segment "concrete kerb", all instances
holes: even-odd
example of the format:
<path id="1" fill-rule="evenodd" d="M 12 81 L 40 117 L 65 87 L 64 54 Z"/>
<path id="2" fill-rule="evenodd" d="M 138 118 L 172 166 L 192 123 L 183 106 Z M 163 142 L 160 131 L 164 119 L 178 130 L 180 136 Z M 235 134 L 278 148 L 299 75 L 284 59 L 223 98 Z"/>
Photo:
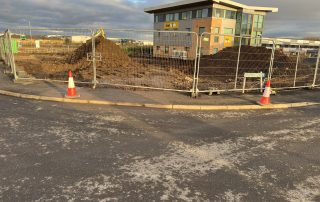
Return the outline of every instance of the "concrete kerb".
<path id="1" fill-rule="evenodd" d="M 275 104 L 263 106 L 255 105 L 225 105 L 220 106 L 210 105 L 183 105 L 161 104 L 145 104 L 125 102 L 120 102 L 104 101 L 94 100 L 72 99 L 64 98 L 52 97 L 33 95 L 18 93 L 2 90 L 0 90 L 0 94 L 2 95 L 21 98 L 45 101 L 49 101 L 66 103 L 81 104 L 104 105 L 114 106 L 133 107 L 139 107 L 159 109 L 187 110 L 209 111 L 228 110 L 256 110 L 279 109 L 298 108 L 312 106 L 316 105 L 320 105 L 320 103 L 314 102 L 289 103 L 283 104 Z"/>

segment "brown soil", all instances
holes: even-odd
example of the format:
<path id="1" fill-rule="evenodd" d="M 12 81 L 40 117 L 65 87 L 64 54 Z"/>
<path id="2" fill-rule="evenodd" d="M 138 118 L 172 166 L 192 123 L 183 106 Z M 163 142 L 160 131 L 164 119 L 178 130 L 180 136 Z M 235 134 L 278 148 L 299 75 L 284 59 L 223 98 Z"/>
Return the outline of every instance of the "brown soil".
<path id="1" fill-rule="evenodd" d="M 190 79 L 193 69 L 192 61 L 187 62 L 182 60 L 165 60 L 154 58 L 151 56 L 143 58 L 141 57 L 129 57 L 127 53 L 117 45 L 111 41 L 98 36 L 96 40 L 96 48 L 97 56 L 101 55 L 102 60 L 97 61 L 97 77 L 99 81 L 117 84 L 138 85 L 153 87 L 158 87 L 180 89 L 187 89 L 191 88 L 192 82 Z M 92 52 L 92 41 L 88 40 L 87 42 L 68 55 L 56 54 L 39 54 L 33 55 L 23 54 L 19 54 L 16 59 L 18 66 L 23 67 L 27 73 L 38 78 L 46 78 L 67 80 L 67 72 L 69 69 L 73 71 L 75 79 L 79 81 L 92 81 L 93 77 L 93 71 L 92 62 L 87 61 L 87 54 Z M 175 66 L 169 67 L 170 64 Z"/>
<path id="2" fill-rule="evenodd" d="M 269 68 L 272 50 L 268 49 L 264 47 L 260 47 L 242 46 L 241 49 L 239 68 L 239 73 L 244 73 L 249 69 L 253 72 L 258 72 L 260 71 L 267 72 Z M 238 54 L 239 47 L 228 47 L 219 52 L 215 55 L 203 56 L 201 60 L 200 67 L 209 67 L 218 68 L 225 73 L 234 73 L 236 68 L 228 68 L 237 66 Z M 284 68 L 291 64 L 297 62 L 277 49 L 275 53 L 274 66 L 275 69 L 280 68 Z"/>
<path id="3" fill-rule="evenodd" d="M 228 47 L 214 55 L 202 56 L 200 64 L 200 78 L 202 74 L 204 79 L 210 80 L 210 76 L 215 76 L 216 83 L 218 81 L 226 83 L 230 82 L 233 83 L 235 78 L 238 56 L 239 47 Z M 268 49 L 264 47 L 260 47 L 242 46 L 241 50 L 239 66 L 239 73 L 238 71 L 239 78 L 243 77 L 244 73 L 248 72 L 255 73 L 259 72 L 263 72 L 267 74 L 269 69 L 272 50 Z M 275 55 L 273 67 L 273 79 L 279 86 L 288 86 L 293 84 L 293 80 L 296 66 L 296 57 L 290 57 L 285 54 L 280 50 L 276 50 Z M 313 70 L 307 65 L 299 64 L 299 69 L 297 81 L 304 83 L 312 73 Z M 202 83 L 207 83 L 212 86 L 207 80 Z"/>

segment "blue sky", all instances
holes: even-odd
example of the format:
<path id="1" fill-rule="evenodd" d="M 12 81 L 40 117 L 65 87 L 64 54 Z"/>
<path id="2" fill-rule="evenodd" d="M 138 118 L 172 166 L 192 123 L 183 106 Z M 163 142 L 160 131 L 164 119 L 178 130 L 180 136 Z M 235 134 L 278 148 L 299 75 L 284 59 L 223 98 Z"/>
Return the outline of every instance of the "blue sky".
<path id="1" fill-rule="evenodd" d="M 77 27 L 100 26 L 118 28 L 152 29 L 152 16 L 143 12 L 143 8 L 160 4 L 174 2 L 179 0 L 109 0 L 54 0 L 50 1 L 46 0 L 0 0 L 0 27 L 7 27 L 26 26 L 29 19 L 34 27 Z M 275 7 L 279 7 L 279 13 L 275 14 L 269 14 L 267 18 L 264 36 L 294 37 L 320 36 L 320 0 L 237 0 L 237 2 L 244 3 L 250 5 Z"/>

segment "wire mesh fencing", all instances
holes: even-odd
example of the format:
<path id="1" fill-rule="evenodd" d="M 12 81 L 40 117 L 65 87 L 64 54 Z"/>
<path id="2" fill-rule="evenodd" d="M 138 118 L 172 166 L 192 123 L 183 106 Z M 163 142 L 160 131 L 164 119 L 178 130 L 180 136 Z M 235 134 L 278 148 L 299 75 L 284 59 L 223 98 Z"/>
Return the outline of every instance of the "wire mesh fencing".
<path id="1" fill-rule="evenodd" d="M 10 33 L 8 30 L 4 32 L 3 36 L 0 37 L 0 52 L 1 60 L 2 60 L 4 64 L 3 69 L 4 67 L 4 72 L 7 73 L 13 74 L 15 72 L 14 69 L 14 61 L 13 56 L 14 52 L 13 47 L 17 46 L 15 45 L 17 44 L 12 41 L 10 37 Z"/>
<path id="2" fill-rule="evenodd" d="M 247 89 L 256 89 L 261 88 L 261 78 L 248 78 L 246 81 L 246 86 L 243 86 L 245 73 L 261 73 L 265 78 L 269 75 L 273 51 L 264 47 L 261 47 L 261 42 L 262 38 L 240 37 L 228 35 L 221 35 L 210 33 L 203 33 L 200 38 L 200 47 L 199 49 L 200 53 L 198 71 L 198 79 L 197 89 L 201 92 L 240 90 L 244 87 Z"/>
<path id="3" fill-rule="evenodd" d="M 285 88 L 296 88 L 320 86 L 319 56 L 320 48 L 294 44 L 285 46 L 281 44 L 282 40 L 258 37 L 237 36 L 208 33 L 199 34 L 194 32 L 146 30 L 98 29 L 38 29 L 33 28 L 29 29 L 13 29 L 4 33 L 0 38 L 0 58 L 4 61 L 7 71 L 14 74 L 15 79 L 59 81 L 67 82 L 68 70 L 74 71 L 75 82 L 102 85 L 188 92 L 195 94 L 199 92 L 230 91 L 255 90 L 262 90 L 261 80 L 272 79 L 272 87 L 280 89 Z"/>
<path id="4" fill-rule="evenodd" d="M 272 79 L 272 83 L 273 87 L 278 88 L 295 88 L 313 86 L 313 82 L 315 75 L 317 57 L 308 54 L 306 50 L 301 47 L 303 46 L 297 46 L 294 48 L 279 48 L 276 42 L 275 56 L 274 57 Z"/>
<path id="5" fill-rule="evenodd" d="M 81 47 L 86 47 L 87 40 L 92 39 L 92 31 L 88 29 L 35 29 L 11 29 L 11 39 L 17 42 L 17 49 L 15 52 L 15 58 L 16 71 L 18 79 L 35 80 L 67 81 L 68 74 L 68 70 L 72 70 L 74 72 L 75 82 L 92 82 L 93 76 L 93 69 L 90 61 L 87 60 L 87 56 Z"/>
<path id="6" fill-rule="evenodd" d="M 104 31 L 108 40 L 102 40 L 100 36 L 96 38 L 96 54 L 99 59 L 97 62 L 97 79 L 100 84 L 155 89 L 190 92 L 193 87 L 194 81 L 194 76 L 196 65 L 196 57 L 198 37 L 196 33 L 189 32 L 169 31 L 159 31 L 125 30 L 108 29 Z"/>
<path id="7" fill-rule="evenodd" d="M 213 34 L 214 33 L 203 33 L 200 38 L 199 59 L 197 77 L 197 83 L 196 87 L 199 92 L 230 91 L 258 90 L 262 90 L 261 80 L 271 79 L 273 88 L 281 89 L 288 88 L 299 88 L 315 86 L 319 80 L 319 54 L 315 54 L 314 51 L 318 53 L 319 47 L 288 45 L 286 47 L 282 44 L 278 43 L 277 39 L 257 37 L 233 36 Z M 246 74 L 250 77 L 245 78 Z M 259 77 L 253 75 L 261 75 Z"/>
<path id="8" fill-rule="evenodd" d="M 320 46 L 318 50 L 319 51 L 310 54 L 313 65 L 315 68 L 315 74 L 314 78 L 313 85 L 319 87 L 320 85 L 320 68 L 319 70 L 320 66 Z M 315 65 L 314 63 L 315 61 Z"/>

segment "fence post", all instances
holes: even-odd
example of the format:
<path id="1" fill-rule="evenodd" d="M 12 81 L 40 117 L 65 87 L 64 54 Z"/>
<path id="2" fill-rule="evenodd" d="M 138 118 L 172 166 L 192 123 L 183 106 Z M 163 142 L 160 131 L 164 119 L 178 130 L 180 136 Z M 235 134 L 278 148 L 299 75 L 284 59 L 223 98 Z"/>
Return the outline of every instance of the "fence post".
<path id="1" fill-rule="evenodd" d="M 196 98 L 198 95 L 198 91 L 197 86 L 199 74 L 198 71 L 199 73 L 199 66 L 200 56 L 198 52 L 199 52 L 199 37 L 197 33 L 191 33 L 194 34 L 196 36 L 196 40 L 195 53 L 196 54 L 195 58 L 194 71 L 192 92 L 190 93 L 192 93 L 191 97 Z M 200 39 L 200 45 L 201 43 L 201 37 Z"/>
<path id="2" fill-rule="evenodd" d="M 272 40 L 273 42 L 272 54 L 271 55 L 269 69 L 268 76 L 268 80 L 271 80 L 273 72 L 273 68 L 275 55 L 276 44 L 274 40 Z"/>
<path id="3" fill-rule="evenodd" d="M 5 62 L 8 67 L 10 67 L 11 71 L 12 75 L 13 74 L 13 70 L 11 66 L 11 63 L 9 55 L 9 43 L 8 30 L 7 30 L 4 35 L 4 39 L 5 55 Z"/>
<path id="4" fill-rule="evenodd" d="M 238 52 L 237 65 L 236 71 L 235 84 L 234 89 L 237 89 L 238 73 L 239 71 L 240 59 L 241 50 L 242 42 L 242 36 L 240 36 L 239 48 Z"/>
<path id="5" fill-rule="evenodd" d="M 95 33 L 92 29 L 92 55 L 93 71 L 93 89 L 95 89 L 97 84 L 96 65 L 96 54 L 95 39 Z"/>
<path id="6" fill-rule="evenodd" d="M 300 58 L 301 45 L 299 45 L 298 54 L 297 55 L 296 66 L 295 71 L 294 82 L 294 86 L 292 87 L 296 87 L 296 83 L 297 75 L 299 60 L 300 59 L 299 56 Z"/>
<path id="7" fill-rule="evenodd" d="M 202 40 L 205 33 L 205 32 L 201 34 L 200 37 L 200 39 L 197 33 L 198 38 L 197 36 L 199 42 L 197 44 L 197 59 L 198 57 L 197 66 L 197 72 L 196 77 L 195 90 L 196 96 L 198 96 L 199 90 L 198 91 L 199 76 L 200 68 L 201 56 Z"/>
<path id="8" fill-rule="evenodd" d="M 13 50 L 12 45 L 11 33 L 10 30 L 7 30 L 7 32 L 9 40 L 8 39 L 9 43 L 8 41 L 9 45 L 9 52 L 10 62 L 14 77 L 14 80 L 17 80 L 18 78 L 16 68 L 14 54 Z"/>
<path id="9" fill-rule="evenodd" d="M 314 78 L 313 82 L 312 87 L 315 87 L 316 84 L 318 71 L 320 59 L 320 46 L 319 46 L 317 58 L 317 61 L 315 71 Z"/>

